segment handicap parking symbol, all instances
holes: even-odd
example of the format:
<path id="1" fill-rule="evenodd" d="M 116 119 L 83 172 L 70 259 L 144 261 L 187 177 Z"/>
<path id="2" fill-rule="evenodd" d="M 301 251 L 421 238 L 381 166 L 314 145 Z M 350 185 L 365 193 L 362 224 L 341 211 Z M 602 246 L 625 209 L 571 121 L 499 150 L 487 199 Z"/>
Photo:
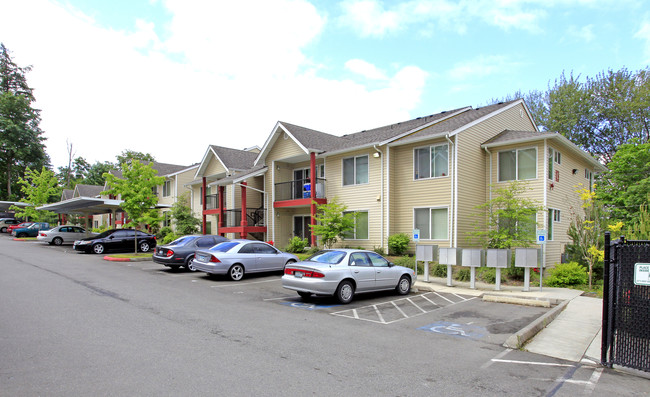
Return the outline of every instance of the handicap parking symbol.
<path id="1" fill-rule="evenodd" d="M 312 303 L 298 302 L 293 301 L 295 302 L 281 302 L 281 304 L 296 308 L 307 310 L 315 310 L 329 308 L 334 307 L 339 305 L 320 305 Z"/>
<path id="2" fill-rule="evenodd" d="M 471 338 L 472 339 L 482 339 L 488 331 L 484 327 L 476 326 L 469 324 L 461 324 L 444 321 L 441 321 L 418 328 L 418 330 L 422 330 L 430 332 L 438 333 L 455 336 Z"/>

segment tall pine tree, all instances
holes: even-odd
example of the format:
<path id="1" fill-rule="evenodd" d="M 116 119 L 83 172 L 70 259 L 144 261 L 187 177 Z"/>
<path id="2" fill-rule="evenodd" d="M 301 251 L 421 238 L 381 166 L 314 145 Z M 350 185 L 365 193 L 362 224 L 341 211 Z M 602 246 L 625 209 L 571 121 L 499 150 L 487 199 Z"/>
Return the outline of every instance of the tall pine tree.
<path id="1" fill-rule="evenodd" d="M 12 60 L 10 51 L 0 42 L 0 200 L 17 200 L 19 195 L 18 180 L 25 177 L 25 169 L 40 169 L 44 166 L 49 166 L 49 157 L 45 151 L 43 131 L 39 128 L 40 120 L 40 110 L 33 108 L 34 97 L 32 88 L 27 84 L 26 73 L 32 70 L 30 66 L 20 67 Z"/>

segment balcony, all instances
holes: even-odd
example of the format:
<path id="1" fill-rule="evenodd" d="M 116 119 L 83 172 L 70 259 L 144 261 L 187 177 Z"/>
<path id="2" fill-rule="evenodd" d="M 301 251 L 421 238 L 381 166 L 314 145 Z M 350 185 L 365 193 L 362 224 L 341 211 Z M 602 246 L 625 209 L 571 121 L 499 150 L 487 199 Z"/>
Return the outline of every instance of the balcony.
<path id="1" fill-rule="evenodd" d="M 302 179 L 278 183 L 275 184 L 275 207 L 301 206 L 310 205 L 311 203 L 311 179 L 307 178 L 308 179 Z M 325 179 L 321 178 L 317 178 L 316 183 L 316 203 L 326 203 L 325 190 Z"/>
<path id="2" fill-rule="evenodd" d="M 246 213 L 247 226 L 241 226 L 242 214 L 242 210 L 238 209 L 224 210 L 224 226 L 220 226 L 218 230 L 219 234 L 228 233 L 239 233 L 243 238 L 250 233 L 265 233 L 267 230 L 265 222 L 266 218 L 266 209 L 262 208 L 247 208 L 245 213 Z"/>

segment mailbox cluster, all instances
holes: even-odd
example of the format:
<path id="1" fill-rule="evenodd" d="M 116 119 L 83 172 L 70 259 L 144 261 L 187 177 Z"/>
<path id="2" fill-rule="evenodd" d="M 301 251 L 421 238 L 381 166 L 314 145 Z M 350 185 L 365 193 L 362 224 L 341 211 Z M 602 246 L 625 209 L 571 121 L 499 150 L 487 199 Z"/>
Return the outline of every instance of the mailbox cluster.
<path id="1" fill-rule="evenodd" d="M 496 290 L 500 290 L 501 269 L 506 268 L 510 265 L 512 257 L 512 250 L 508 249 L 486 249 L 439 248 L 435 245 L 416 245 L 416 261 L 425 261 L 425 266 L 424 281 L 428 281 L 428 262 L 437 260 L 439 264 L 447 265 L 447 285 L 452 287 L 452 266 L 461 266 L 470 267 L 470 288 L 475 289 L 476 272 L 476 268 L 485 266 L 496 268 Z M 543 261 L 542 250 L 537 248 L 515 248 L 515 266 L 525 268 L 524 291 L 528 291 L 530 282 L 530 268 L 537 268 L 543 266 Z"/>

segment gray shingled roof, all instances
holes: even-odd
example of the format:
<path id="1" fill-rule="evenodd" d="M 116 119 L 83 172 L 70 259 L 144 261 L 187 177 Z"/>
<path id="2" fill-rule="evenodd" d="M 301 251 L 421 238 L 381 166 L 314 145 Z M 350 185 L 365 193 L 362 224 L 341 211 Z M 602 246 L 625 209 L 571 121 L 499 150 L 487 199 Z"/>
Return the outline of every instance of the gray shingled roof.
<path id="1" fill-rule="evenodd" d="M 252 167 L 255 159 L 257 157 L 257 153 L 213 145 L 210 145 L 211 148 L 221 160 L 228 169 L 246 170 Z"/>
<path id="2" fill-rule="evenodd" d="M 455 109 L 434 114 L 355 133 L 337 136 L 283 122 L 280 122 L 305 148 L 325 151 L 335 151 L 360 147 L 381 143 L 409 132 L 433 123 L 433 125 L 402 139 L 404 143 L 432 136 L 447 134 L 481 118 L 493 112 L 510 105 L 517 101 L 511 101 L 474 109 L 470 107 Z"/>
<path id="3" fill-rule="evenodd" d="M 90 185 L 81 184 L 77 184 L 76 189 L 80 197 L 95 197 L 99 196 L 102 191 L 104 191 L 104 187 L 102 186 Z"/>
<path id="4" fill-rule="evenodd" d="M 158 171 L 158 176 L 163 176 L 175 173 L 190 167 L 192 166 L 178 165 L 165 163 L 153 162 L 152 168 Z"/>
<path id="5" fill-rule="evenodd" d="M 74 190 L 72 189 L 63 189 L 61 199 L 61 201 L 67 200 L 71 198 L 73 198 L 74 192 Z"/>
<path id="6" fill-rule="evenodd" d="M 555 132 L 545 132 L 523 131 L 505 130 L 500 133 L 482 144 L 483 145 L 508 144 L 506 143 L 512 142 L 514 143 L 518 141 L 535 139 L 539 138 L 550 137 L 555 137 L 557 133 Z"/>

